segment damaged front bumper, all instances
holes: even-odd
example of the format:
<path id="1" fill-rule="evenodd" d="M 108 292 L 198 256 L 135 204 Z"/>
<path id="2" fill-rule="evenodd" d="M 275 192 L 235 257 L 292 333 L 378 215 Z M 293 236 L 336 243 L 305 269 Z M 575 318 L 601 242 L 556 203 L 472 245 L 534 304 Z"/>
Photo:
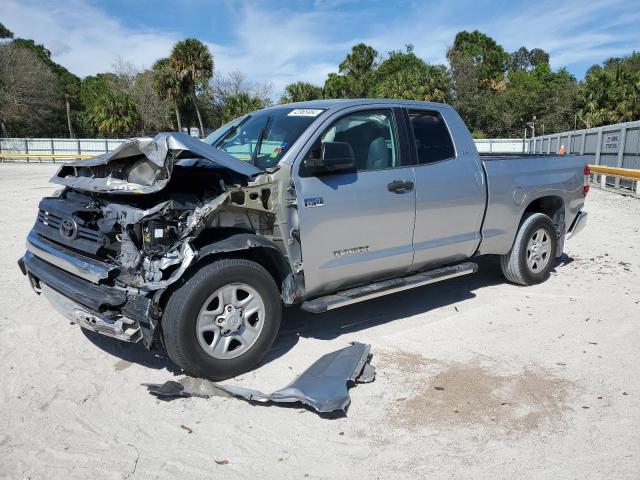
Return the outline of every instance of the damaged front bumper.
<path id="1" fill-rule="evenodd" d="M 59 312 L 68 319 L 86 329 L 121 340 L 129 342 L 138 342 L 141 338 L 141 330 L 137 321 L 118 314 L 109 315 L 91 311 L 85 307 L 71 300 L 45 284 L 41 284 L 42 293 Z"/>
<path id="2" fill-rule="evenodd" d="M 53 251 L 48 255 L 42 255 L 42 251 L 33 246 L 46 241 L 33 232 L 28 237 L 35 243 L 27 242 L 27 253 L 18 261 L 21 271 L 29 277 L 30 284 L 37 293 L 42 293 L 62 315 L 84 328 L 128 342 L 136 342 L 142 339 L 148 348 L 151 344 L 156 323 L 154 305 L 150 299 L 133 291 L 103 284 L 92 283 L 87 277 L 93 270 L 81 270 L 77 272 L 74 267 L 91 260 L 59 249 Z M 70 263 L 53 263 L 61 258 Z"/>
<path id="3" fill-rule="evenodd" d="M 28 251 L 47 262 L 84 279 L 94 283 L 107 279 L 116 269 L 115 267 L 106 263 L 77 254 L 71 251 L 64 251 L 51 242 L 43 238 L 34 231 L 31 231 L 27 238 L 26 246 Z"/>

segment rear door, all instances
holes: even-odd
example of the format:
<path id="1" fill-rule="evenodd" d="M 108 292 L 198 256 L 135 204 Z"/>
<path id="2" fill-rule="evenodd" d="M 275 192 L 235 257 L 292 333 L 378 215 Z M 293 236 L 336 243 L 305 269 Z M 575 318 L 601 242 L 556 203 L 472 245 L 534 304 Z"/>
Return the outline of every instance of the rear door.
<path id="1" fill-rule="evenodd" d="M 380 108 L 371 107 L 367 108 L 359 107 L 348 109 L 327 120 L 311 144 L 304 157 L 317 155 L 321 141 L 345 142 L 350 144 L 355 154 L 356 171 L 315 176 L 305 173 L 304 164 L 298 164 L 299 174 L 295 176 L 306 293 L 311 296 L 383 277 L 396 275 L 410 270 L 413 258 L 412 242 L 415 213 L 415 179 L 406 139 L 406 125 L 402 109 L 385 106 Z"/>
<path id="2" fill-rule="evenodd" d="M 452 140 L 457 134 L 469 136 L 467 131 L 451 134 L 452 128 L 466 128 L 460 118 L 451 118 L 448 125 L 441 111 L 412 108 L 406 110 L 409 134 L 415 159 L 416 197 L 416 218 L 413 242 L 415 253 L 412 269 L 420 269 L 426 266 L 453 262 L 469 257 L 475 252 L 480 240 L 480 230 L 485 204 L 485 192 L 484 179 L 475 149 L 457 148 Z"/>

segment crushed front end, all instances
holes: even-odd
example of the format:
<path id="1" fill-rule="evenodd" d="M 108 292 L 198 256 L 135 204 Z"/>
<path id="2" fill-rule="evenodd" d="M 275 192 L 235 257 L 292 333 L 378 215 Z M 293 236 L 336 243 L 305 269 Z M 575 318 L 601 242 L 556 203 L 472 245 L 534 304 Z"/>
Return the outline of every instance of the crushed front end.
<path id="1" fill-rule="evenodd" d="M 279 248 L 274 241 L 284 245 L 277 221 L 281 188 L 273 176 L 184 134 L 160 134 L 153 139 L 131 139 L 113 152 L 91 160 L 63 166 L 52 180 L 66 188 L 40 202 L 37 220 L 27 239 L 25 254 L 18 264 L 36 292 L 43 293 L 62 314 L 82 327 L 132 343 L 141 340 L 148 349 L 153 344 L 161 317 L 161 297 L 171 285 L 178 281 L 204 250 L 205 243 L 201 237 L 206 236 L 207 253 L 216 252 L 210 245 L 220 241 L 240 248 L 265 247 Z"/>

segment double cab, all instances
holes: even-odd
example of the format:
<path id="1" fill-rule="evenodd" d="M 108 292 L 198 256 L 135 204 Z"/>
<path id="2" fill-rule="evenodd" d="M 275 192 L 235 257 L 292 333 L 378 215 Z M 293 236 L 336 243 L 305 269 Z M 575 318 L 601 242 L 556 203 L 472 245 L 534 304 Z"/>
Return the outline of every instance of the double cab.
<path id="1" fill-rule="evenodd" d="M 63 187 L 40 202 L 37 220 L 27 239 L 27 250 L 19 265 L 36 292 L 44 294 L 63 314 L 81 326 L 125 341 L 142 341 L 148 349 L 162 342 L 171 360 L 188 373 L 213 379 L 224 379 L 249 370 L 262 360 L 276 339 L 284 306 L 298 304 L 305 310 L 319 314 L 348 304 L 476 272 L 475 256 L 498 255 L 506 280 L 526 286 L 546 280 L 567 239 L 585 227 L 584 202 L 590 179 L 585 157 L 574 155 L 479 155 L 467 127 L 452 107 L 438 103 L 369 99 L 361 100 L 325 100 L 278 105 L 253 112 L 227 124 L 201 142 L 182 133 L 162 133 L 153 138 L 131 138 L 114 151 L 89 160 L 63 165 L 51 181 Z"/>

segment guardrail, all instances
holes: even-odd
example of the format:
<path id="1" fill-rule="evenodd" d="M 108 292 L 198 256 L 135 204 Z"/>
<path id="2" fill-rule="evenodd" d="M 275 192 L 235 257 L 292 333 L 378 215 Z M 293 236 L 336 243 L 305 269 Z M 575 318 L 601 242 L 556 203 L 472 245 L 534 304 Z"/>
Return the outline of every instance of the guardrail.
<path id="1" fill-rule="evenodd" d="M 528 143 L 523 139 L 509 139 L 493 138 L 491 139 L 474 139 L 474 142 L 479 153 L 526 153 L 528 150 Z"/>
<path id="2" fill-rule="evenodd" d="M 536 153 L 556 153 L 562 151 L 568 154 L 577 153 L 586 156 L 589 163 L 597 166 L 627 169 L 640 169 L 640 120 L 591 128 L 550 134 L 535 137 L 528 140 L 528 151 Z M 610 174 L 613 185 L 608 186 L 629 188 L 630 181 Z"/>
<path id="3" fill-rule="evenodd" d="M 607 177 L 610 176 L 619 179 L 628 180 L 636 183 L 634 190 L 635 197 L 640 197 L 640 170 L 623 168 L 611 167 L 596 165 L 589 165 L 589 168 L 592 174 L 596 174 L 600 176 L 600 187 L 604 190 L 607 186 Z"/>
<path id="4" fill-rule="evenodd" d="M 89 158 L 114 150 L 126 140 L 120 139 L 66 139 L 44 138 L 0 138 L 0 163 L 9 162 L 20 162 L 31 163 L 58 162 L 63 163 L 71 160 Z M 506 139 L 495 138 L 491 139 L 474 139 L 477 149 L 481 153 L 523 153 L 527 146 L 523 139 Z"/>
<path id="5" fill-rule="evenodd" d="M 85 159 L 95 157 L 95 155 L 83 154 L 76 154 L 72 155 L 62 154 L 36 154 L 14 153 L 0 153 L 0 161 L 4 161 L 5 158 L 14 159 L 25 159 L 26 163 L 30 163 L 30 159 L 39 159 L 41 163 L 42 159 L 51 159 L 54 164 L 56 159 L 68 159 L 72 160 L 77 159 Z"/>

